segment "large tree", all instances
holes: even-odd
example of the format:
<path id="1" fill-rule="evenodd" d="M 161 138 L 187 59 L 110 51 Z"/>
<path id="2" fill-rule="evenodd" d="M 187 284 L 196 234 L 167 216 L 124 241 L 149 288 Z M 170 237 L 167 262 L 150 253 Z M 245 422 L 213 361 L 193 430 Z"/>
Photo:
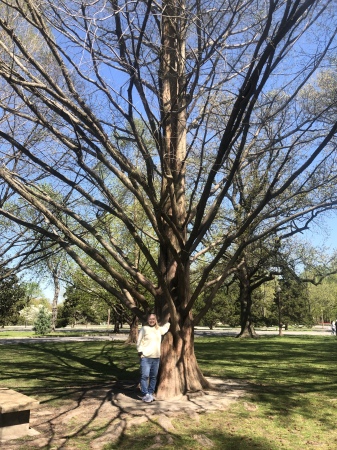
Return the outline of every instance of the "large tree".
<path id="1" fill-rule="evenodd" d="M 273 234 L 290 235 L 308 227 L 317 215 L 336 205 L 335 183 L 336 167 L 334 156 L 337 125 L 321 119 L 331 105 L 304 108 L 311 98 L 305 87 L 309 81 L 315 90 L 314 74 L 334 49 L 336 32 L 336 12 L 330 0 L 272 0 L 262 3 L 256 0 L 206 1 L 164 0 L 160 3 L 149 0 L 133 2 L 113 0 L 0 0 L 1 14 L 0 22 L 1 140 L 3 192 L 10 190 L 11 202 L 1 197 L 0 212 L 4 217 L 53 241 L 68 253 L 84 272 L 142 319 L 153 304 L 161 321 L 171 320 L 171 328 L 163 342 L 162 368 L 158 394 L 160 398 L 203 389 L 207 384 L 197 365 L 193 344 L 193 304 L 204 291 L 202 312 L 206 313 L 219 289 L 236 268 L 246 247 Z M 51 196 L 44 187 L 46 183 L 52 184 L 57 197 Z M 25 217 L 25 206 L 36 211 L 36 217 Z M 121 225 L 128 234 L 128 239 L 114 232 Z M 20 211 L 14 208 L 13 199 L 20 199 Z"/>

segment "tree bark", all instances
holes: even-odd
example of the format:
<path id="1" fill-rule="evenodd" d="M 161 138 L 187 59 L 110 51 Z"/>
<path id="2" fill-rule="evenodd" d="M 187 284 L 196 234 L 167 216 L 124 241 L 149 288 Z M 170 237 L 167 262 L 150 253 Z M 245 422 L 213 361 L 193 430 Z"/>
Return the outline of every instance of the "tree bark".
<path id="1" fill-rule="evenodd" d="M 259 336 L 256 332 L 253 324 L 248 322 L 243 328 L 242 326 L 240 333 L 236 336 L 239 338 L 244 338 L 248 337 L 253 338 L 258 338 Z"/>
<path id="2" fill-rule="evenodd" d="M 160 76 L 163 137 L 163 145 L 161 153 L 164 174 L 161 187 L 161 208 L 159 220 L 161 224 L 162 236 L 160 247 L 158 266 L 165 284 L 159 287 L 156 302 L 156 314 L 164 322 L 170 313 L 172 327 L 163 340 L 162 347 L 161 368 L 158 380 L 157 399 L 177 397 L 190 392 L 202 391 L 208 384 L 198 366 L 194 351 L 193 323 L 189 315 L 182 320 L 181 314 L 190 300 L 190 266 L 189 255 L 185 248 L 187 232 L 185 183 L 186 169 L 186 63 L 185 47 L 186 29 L 186 21 L 182 13 L 183 3 L 172 0 L 166 0 L 162 20 L 162 36 Z"/>
<path id="3" fill-rule="evenodd" d="M 170 330 L 164 337 L 162 344 L 161 365 L 158 379 L 157 400 L 178 397 L 190 393 L 202 392 L 204 389 L 209 388 L 209 383 L 205 378 L 200 369 L 197 362 L 194 350 L 194 334 L 193 327 L 186 322 L 182 327 L 180 332 L 175 337 Z"/>
<path id="4" fill-rule="evenodd" d="M 138 326 L 139 320 L 137 316 L 134 316 L 132 321 L 130 325 L 130 330 L 129 335 L 125 343 L 126 344 L 133 344 L 137 343 L 138 333 Z"/>
<path id="5" fill-rule="evenodd" d="M 52 274 L 53 278 L 54 288 L 54 293 L 52 305 L 52 331 L 55 331 L 57 322 L 57 315 L 58 309 L 57 311 L 58 305 L 58 301 L 60 289 L 60 283 L 58 274 L 57 270 L 53 270 Z"/>
<path id="6" fill-rule="evenodd" d="M 120 330 L 120 323 L 118 318 L 117 318 L 114 323 L 114 328 L 113 333 L 114 333 L 118 334 Z"/>
<path id="7" fill-rule="evenodd" d="M 241 312 L 240 313 L 241 330 L 237 337 L 256 337 L 258 336 L 254 328 L 252 321 L 251 314 L 252 302 L 250 282 L 248 269 L 244 260 L 243 263 L 240 267 L 239 271 L 240 289 L 240 298 L 239 296 Z"/>

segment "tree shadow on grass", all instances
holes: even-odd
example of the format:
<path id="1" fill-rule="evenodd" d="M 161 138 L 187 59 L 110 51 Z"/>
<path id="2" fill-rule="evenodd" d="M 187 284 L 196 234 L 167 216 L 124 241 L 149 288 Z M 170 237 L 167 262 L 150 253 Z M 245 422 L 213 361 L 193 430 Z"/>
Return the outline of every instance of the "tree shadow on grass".
<path id="1" fill-rule="evenodd" d="M 231 338 L 210 338 L 205 342 L 196 342 L 196 352 L 202 371 L 209 375 L 214 373 L 223 378 L 241 379 L 250 382 L 254 393 L 254 400 L 265 406 L 266 416 L 270 414 L 281 417 L 283 421 L 291 421 L 294 414 L 298 414 L 306 418 L 315 420 L 320 410 L 320 405 L 315 406 L 316 399 L 324 398 L 326 403 L 333 398 L 337 399 L 337 386 L 335 382 L 335 362 L 337 355 L 336 340 L 328 336 L 289 336 L 281 338 L 275 336 L 263 337 L 258 340 L 245 340 L 241 341 Z M 334 404 L 323 405 L 326 412 L 319 420 L 324 427 L 328 430 L 334 429 L 336 418 Z"/>
<path id="2" fill-rule="evenodd" d="M 148 448 L 176 449 L 183 450 L 212 448 L 214 450 L 249 450 L 253 449 L 262 450 L 277 450 L 280 448 L 277 444 L 272 442 L 267 437 L 252 437 L 225 430 L 212 431 L 205 429 L 192 430 L 190 435 L 178 433 L 173 430 L 169 432 L 161 427 L 157 422 L 152 422 L 152 430 L 142 437 L 122 434 L 120 438 L 116 442 L 106 446 L 105 450 L 128 450 L 132 448 L 136 450 L 143 448 L 145 440 Z M 153 433 L 153 427 L 157 430 Z"/>
<path id="3" fill-rule="evenodd" d="M 93 439 L 101 435 L 123 431 L 126 426 L 122 410 L 117 410 L 112 414 L 111 398 L 114 392 L 125 391 L 127 396 L 136 397 L 135 385 L 138 375 L 137 357 L 134 348 L 128 348 L 123 344 L 107 343 L 102 346 L 101 342 L 96 344 L 92 343 L 76 343 L 38 344 L 13 346 L 0 354 L 0 383 L 32 396 L 39 395 L 42 399 L 40 428 L 48 440 L 45 448 L 61 449 L 65 442 L 75 441 L 83 445 L 83 449 Z M 334 367 L 332 353 L 336 354 L 335 341 L 311 340 L 306 337 L 304 341 L 298 340 L 264 339 L 245 342 L 245 346 L 237 341 L 226 338 L 214 339 L 210 342 L 200 342 L 196 345 L 198 359 L 205 374 L 226 378 L 237 378 L 249 381 L 253 389 L 252 395 L 256 402 L 264 406 L 266 415 L 271 414 L 277 415 L 282 420 L 291 422 L 294 412 L 301 414 L 305 417 L 312 418 L 317 414 L 308 396 L 313 394 L 337 397 L 336 386 L 332 381 L 334 377 Z M 253 439 L 248 447 L 246 437 L 233 435 L 224 431 L 220 433 L 218 440 L 226 443 L 217 448 L 243 450 L 247 448 L 258 448 L 262 450 L 273 450 L 277 448 L 258 439 Z M 188 443 L 180 436 L 173 433 L 171 438 L 177 441 L 177 448 L 190 448 Z M 335 426 L 335 416 L 327 414 L 323 424 L 327 430 Z M 128 389 L 122 380 L 131 380 Z M 47 413 L 51 406 L 54 413 L 49 417 Z M 27 447 L 34 448 L 32 439 Z M 122 446 L 124 437 L 122 433 L 120 440 Z M 24 450 L 24 445 L 15 448 Z"/>
<path id="4" fill-rule="evenodd" d="M 311 339 L 307 336 L 281 339 L 277 337 L 262 338 L 258 340 L 240 341 L 229 338 L 213 339 L 206 342 L 196 342 L 196 352 L 199 363 L 204 373 L 208 374 L 208 371 L 213 371 L 219 376 L 223 377 L 244 379 L 258 384 L 278 386 L 281 390 L 290 388 L 302 392 L 313 392 L 337 395 L 337 385 L 331 382 L 335 380 L 335 362 L 337 355 L 336 342 L 329 339 Z"/>
<path id="5" fill-rule="evenodd" d="M 18 449 L 50 448 L 61 449 L 68 441 L 74 442 L 74 448 L 89 448 L 89 442 L 106 429 L 119 426 L 121 410 L 112 406 L 112 396 L 121 389 L 136 397 L 137 393 L 136 389 L 138 382 L 137 357 L 132 358 L 132 353 L 137 353 L 123 344 L 107 343 L 90 344 L 58 343 L 56 344 L 25 344 L 6 346 L 0 357 L 0 385 L 8 387 L 40 400 L 40 408 L 31 411 L 31 426 L 39 431 L 40 435 L 6 443 L 7 450 Z M 132 379 L 126 383 L 125 378 Z"/>
<path id="6" fill-rule="evenodd" d="M 66 448 L 79 449 L 87 449 L 91 448 L 90 443 L 94 441 L 108 429 L 110 433 L 109 440 L 113 440 L 113 433 L 111 436 L 111 431 L 120 427 L 121 420 L 120 417 L 121 413 L 117 408 L 113 408 L 111 401 L 113 394 L 111 386 L 102 386 L 98 385 L 75 390 L 76 389 L 69 389 L 69 396 L 61 402 L 55 405 L 42 404 L 40 408 L 31 412 L 31 427 L 40 433 L 38 436 L 31 436 L 18 440 L 6 441 L 6 450 L 29 450 L 46 449 L 62 450 Z M 95 448 L 102 448 L 100 445 Z"/>
<path id="7" fill-rule="evenodd" d="M 82 387 L 87 385 L 112 383 L 118 380 L 129 379 L 138 379 L 138 370 L 136 364 L 137 358 L 131 354 L 135 349 L 130 349 L 121 343 L 76 343 L 58 343 L 54 344 L 23 344 L 3 347 L 1 359 L 5 358 L 0 367 L 0 384 L 6 387 L 14 388 L 28 395 L 33 396 L 37 394 L 42 395 L 55 392 L 48 401 L 68 396 L 70 388 Z"/>

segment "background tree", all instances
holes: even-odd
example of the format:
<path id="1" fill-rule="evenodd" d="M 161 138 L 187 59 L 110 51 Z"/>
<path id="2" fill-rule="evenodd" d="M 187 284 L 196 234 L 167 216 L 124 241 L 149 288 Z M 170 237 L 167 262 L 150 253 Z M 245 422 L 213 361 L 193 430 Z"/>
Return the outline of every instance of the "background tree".
<path id="1" fill-rule="evenodd" d="M 200 295 L 207 292 L 201 314 L 206 314 L 219 290 L 236 269 L 245 248 L 274 234 L 289 236 L 309 227 L 318 216 L 336 205 L 335 137 L 337 124 L 323 121 L 323 108 L 302 108 L 308 97 L 304 87 L 312 80 L 321 63 L 328 61 L 334 49 L 336 33 L 336 13 L 331 2 L 318 0 L 234 1 L 196 2 L 165 0 L 161 3 L 144 2 L 78 2 L 18 0 L 14 4 L 0 0 L 4 15 L 0 18 L 1 150 L 4 164 L 0 169 L 3 191 L 15 192 L 11 202 L 1 197 L 0 215 L 53 241 L 69 255 L 87 275 L 109 292 L 141 319 L 153 304 L 161 321 L 171 320 L 171 329 L 163 341 L 162 366 L 158 398 L 177 395 L 189 391 L 199 391 L 208 384 L 198 367 L 194 352 L 192 308 Z M 127 231 L 131 245 L 125 246 L 123 237 L 111 233 L 112 222 Z M 43 180 L 48 180 L 58 192 L 57 198 L 45 189 Z M 128 192 L 129 209 L 121 198 L 121 191 Z M 134 208 L 141 212 L 145 227 L 141 226 Z M 36 211 L 35 218 L 24 214 L 25 208 Z M 140 254 L 146 264 L 146 272 L 138 263 Z M 27 135 L 39 136 L 36 140 L 26 140 Z M 13 206 L 20 200 L 20 212 Z M 193 271 L 197 263 L 202 273 Z"/>
<path id="2" fill-rule="evenodd" d="M 327 277 L 319 284 L 315 285 L 309 284 L 308 289 L 308 299 L 310 311 L 314 318 L 316 323 L 320 323 L 323 321 L 330 322 L 337 319 L 337 279 L 336 275 L 332 275 Z"/>
<path id="3" fill-rule="evenodd" d="M 19 278 L 15 275 L 8 275 L 6 270 L 2 268 L 0 270 L 0 326 L 5 327 L 3 326 L 11 324 L 15 325 L 20 318 L 19 312 L 25 305 L 25 290 L 24 286 L 20 284 Z M 1 273 L 7 274 L 4 278 L 1 277 Z"/>
<path id="4" fill-rule="evenodd" d="M 50 304 L 43 294 L 40 285 L 36 282 L 22 282 L 21 285 L 25 292 L 25 304 L 24 308 L 19 311 L 20 317 L 20 324 L 23 320 L 25 327 L 27 324 L 31 325 L 35 322 L 36 318 L 41 307 L 48 309 L 50 309 Z"/>
<path id="5" fill-rule="evenodd" d="M 66 309 L 61 307 L 62 317 L 58 323 L 66 323 L 66 319 L 65 314 L 68 314 L 68 303 L 71 295 L 73 301 L 82 305 L 83 314 L 85 315 L 85 303 L 80 299 L 85 298 L 89 308 L 101 311 L 100 318 L 100 322 L 109 322 L 107 325 L 114 324 L 113 332 L 118 333 L 125 322 L 130 326 L 129 336 L 126 341 L 127 344 L 136 343 L 138 335 L 138 318 L 116 297 L 103 288 L 79 269 L 74 268 L 67 273 L 67 278 L 64 280 L 67 285 L 65 296 L 65 303 Z M 99 265 L 96 269 L 97 273 L 101 272 Z"/>
<path id="6" fill-rule="evenodd" d="M 280 301 L 281 315 L 281 321 L 287 330 L 289 324 L 302 324 L 310 327 L 315 323 L 309 307 L 308 296 L 308 284 L 300 281 L 291 279 L 290 277 L 281 280 L 279 284 L 280 289 L 276 298 L 275 299 L 276 302 Z M 277 323 L 277 314 L 275 317 Z"/>
<path id="7" fill-rule="evenodd" d="M 60 323 L 64 326 L 70 325 L 73 326 L 80 324 L 99 324 L 107 321 L 108 314 L 106 302 L 97 301 L 92 294 L 81 289 L 77 289 L 74 285 L 66 289 L 64 301 L 62 307 L 62 313 L 60 319 Z"/>

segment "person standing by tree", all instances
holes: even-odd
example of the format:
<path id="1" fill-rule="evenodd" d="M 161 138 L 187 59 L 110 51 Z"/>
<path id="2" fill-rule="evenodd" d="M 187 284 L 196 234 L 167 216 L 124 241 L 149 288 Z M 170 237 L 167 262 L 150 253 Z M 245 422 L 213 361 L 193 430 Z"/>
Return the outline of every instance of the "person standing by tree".
<path id="1" fill-rule="evenodd" d="M 162 335 L 166 334 L 170 327 L 170 322 L 160 327 L 157 322 L 157 318 L 154 313 L 150 313 L 147 318 L 147 322 L 140 330 L 137 342 L 137 349 L 140 360 L 140 367 L 141 377 L 140 384 L 142 395 L 142 400 L 149 403 L 154 400 L 153 395 L 155 390 L 160 361 L 161 343 L 161 339 Z"/>

